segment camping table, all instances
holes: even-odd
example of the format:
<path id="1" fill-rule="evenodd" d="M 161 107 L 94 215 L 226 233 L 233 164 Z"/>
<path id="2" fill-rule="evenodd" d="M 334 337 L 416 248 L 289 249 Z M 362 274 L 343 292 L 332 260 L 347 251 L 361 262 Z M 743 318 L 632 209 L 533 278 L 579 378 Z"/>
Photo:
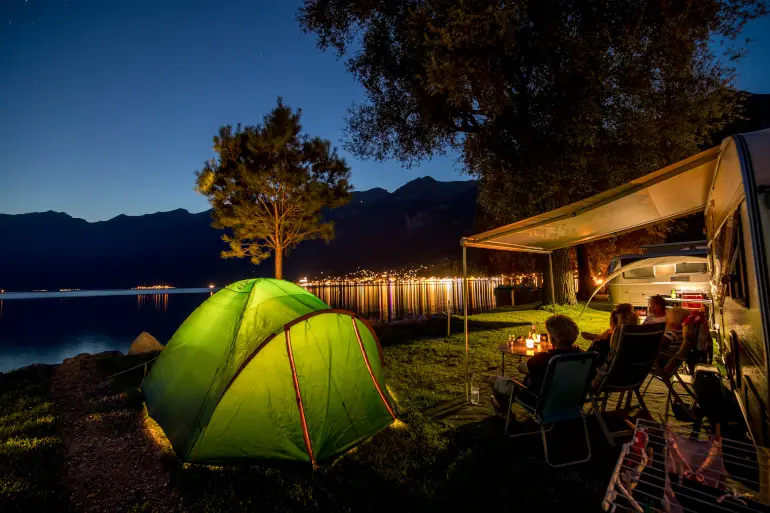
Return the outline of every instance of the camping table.
<path id="1" fill-rule="evenodd" d="M 526 343 L 515 342 L 513 346 L 509 346 L 507 343 L 499 345 L 498 349 L 501 353 L 502 357 L 502 366 L 501 375 L 505 377 L 505 358 L 506 354 L 517 356 L 519 363 L 522 358 L 528 358 L 537 354 L 549 351 L 552 347 L 550 342 L 541 342 L 532 349 L 528 349 L 525 344 Z"/>

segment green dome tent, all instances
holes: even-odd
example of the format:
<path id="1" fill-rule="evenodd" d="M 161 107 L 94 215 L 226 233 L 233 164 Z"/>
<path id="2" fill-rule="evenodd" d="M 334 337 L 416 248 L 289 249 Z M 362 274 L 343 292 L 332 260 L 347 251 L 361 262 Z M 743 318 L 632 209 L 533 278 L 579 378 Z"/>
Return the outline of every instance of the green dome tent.
<path id="1" fill-rule="evenodd" d="M 223 463 L 246 459 L 316 462 L 334 457 L 388 426 L 395 420 L 395 409 L 386 389 L 379 342 L 368 324 L 351 312 L 331 309 L 318 298 L 300 287 L 285 281 L 269 279 L 251 279 L 235 283 L 217 292 L 193 312 L 175 333 L 153 366 L 142 384 L 149 414 L 162 427 L 176 452 L 183 460 L 201 463 Z"/>

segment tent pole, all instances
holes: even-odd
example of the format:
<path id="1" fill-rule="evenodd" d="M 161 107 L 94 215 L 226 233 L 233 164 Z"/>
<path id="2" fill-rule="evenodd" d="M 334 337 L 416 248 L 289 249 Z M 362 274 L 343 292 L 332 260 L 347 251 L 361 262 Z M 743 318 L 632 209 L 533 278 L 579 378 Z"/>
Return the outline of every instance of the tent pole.
<path id="1" fill-rule="evenodd" d="M 463 299 L 464 321 L 465 345 L 465 384 L 466 402 L 469 401 L 468 376 L 469 354 L 469 344 L 468 321 L 469 296 L 468 293 L 467 266 L 467 249 L 465 245 L 463 245 Z"/>
<path id="2" fill-rule="evenodd" d="M 549 258 L 550 284 L 551 294 L 552 306 L 552 310 L 555 314 L 556 309 L 555 308 L 555 297 L 554 276 L 552 260 L 552 253 L 549 253 L 548 258 Z"/>
<path id="3" fill-rule="evenodd" d="M 451 293 L 454 287 L 450 287 L 447 291 L 447 302 L 446 306 L 447 310 L 447 334 L 446 339 L 449 340 L 451 336 L 451 310 L 452 302 Z"/>

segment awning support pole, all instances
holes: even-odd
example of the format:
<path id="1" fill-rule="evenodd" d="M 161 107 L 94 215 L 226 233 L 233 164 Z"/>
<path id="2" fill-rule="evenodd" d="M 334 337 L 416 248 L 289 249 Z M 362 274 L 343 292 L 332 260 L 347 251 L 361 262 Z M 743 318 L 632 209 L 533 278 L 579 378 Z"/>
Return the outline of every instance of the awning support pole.
<path id="1" fill-rule="evenodd" d="M 555 299 L 554 274 L 553 270 L 552 257 L 552 253 L 549 253 L 548 257 L 549 259 L 550 288 L 551 292 L 552 310 L 555 314 L 556 311 L 555 304 L 556 306 Z"/>
<path id="2" fill-rule="evenodd" d="M 465 343 L 465 382 L 466 402 L 469 401 L 469 386 L 468 379 L 469 357 L 469 342 L 468 319 L 469 299 L 467 273 L 467 249 L 465 245 L 463 245 L 463 299 L 464 321 Z"/>

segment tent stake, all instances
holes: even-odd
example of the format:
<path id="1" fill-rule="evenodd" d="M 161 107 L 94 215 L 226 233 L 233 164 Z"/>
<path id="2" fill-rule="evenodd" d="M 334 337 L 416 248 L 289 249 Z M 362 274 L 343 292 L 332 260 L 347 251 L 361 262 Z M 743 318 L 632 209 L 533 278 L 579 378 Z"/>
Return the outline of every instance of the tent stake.
<path id="1" fill-rule="evenodd" d="M 465 382 L 466 402 L 469 401 L 468 375 L 469 355 L 469 343 L 468 320 L 469 294 L 468 296 L 467 264 L 467 249 L 465 245 L 463 245 L 463 299 L 464 321 L 465 343 Z"/>
<path id="2" fill-rule="evenodd" d="M 555 314 L 556 311 L 555 306 L 556 305 L 555 300 L 554 274 L 553 270 L 552 259 L 552 253 L 549 252 L 548 256 L 549 260 L 550 280 L 551 298 L 552 310 Z"/>

